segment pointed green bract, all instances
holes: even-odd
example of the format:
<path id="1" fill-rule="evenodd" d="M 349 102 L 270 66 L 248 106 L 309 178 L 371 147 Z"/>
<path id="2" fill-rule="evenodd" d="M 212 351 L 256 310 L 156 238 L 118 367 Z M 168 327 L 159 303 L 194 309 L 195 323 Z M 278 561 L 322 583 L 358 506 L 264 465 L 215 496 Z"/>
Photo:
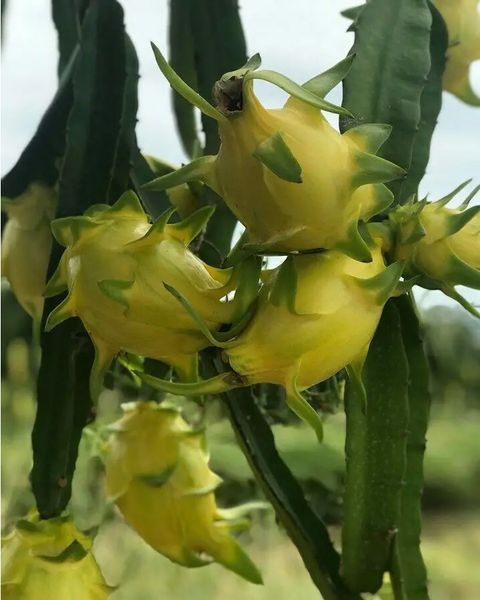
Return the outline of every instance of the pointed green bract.
<path id="1" fill-rule="evenodd" d="M 144 216 L 145 212 L 137 195 L 133 191 L 129 190 L 122 194 L 120 198 L 113 204 L 109 211 L 110 214 L 121 213 L 131 213 L 135 215 Z"/>
<path id="2" fill-rule="evenodd" d="M 355 151 L 355 158 L 359 169 L 352 179 L 352 188 L 356 188 L 362 185 L 372 183 L 384 183 L 405 176 L 405 170 L 391 162 L 375 155 L 360 151 Z"/>
<path id="3" fill-rule="evenodd" d="M 376 301 L 379 306 L 383 305 L 392 294 L 396 287 L 403 271 L 405 265 L 401 262 L 390 264 L 384 271 L 373 277 L 368 279 L 354 278 L 358 285 L 363 288 L 374 293 Z"/>
<path id="4" fill-rule="evenodd" d="M 238 69 L 226 73 L 221 76 L 221 81 L 227 81 L 233 78 L 243 78 L 248 72 L 257 70 L 261 65 L 261 57 L 259 53 L 256 53 L 246 61 L 244 65 Z"/>
<path id="5" fill-rule="evenodd" d="M 53 274 L 48 281 L 44 289 L 43 296 L 47 298 L 55 296 L 67 290 L 68 285 L 65 272 L 65 267 L 64 263 L 61 258 Z"/>
<path id="6" fill-rule="evenodd" d="M 188 183 L 194 181 L 201 181 L 206 182 L 211 188 L 211 183 L 210 178 L 216 156 L 203 156 L 180 168 L 172 172 L 153 180 L 142 186 L 143 189 L 161 191 L 184 183 Z"/>
<path id="7" fill-rule="evenodd" d="M 446 220 L 447 222 L 447 230 L 449 235 L 453 235 L 460 230 L 472 219 L 480 212 L 480 205 L 474 206 L 461 212 L 454 214 L 448 216 Z"/>
<path id="8" fill-rule="evenodd" d="M 354 221 L 349 227 L 347 231 L 347 238 L 337 244 L 336 248 L 340 250 L 352 258 L 361 262 L 371 262 L 372 258 L 370 249 L 364 238 L 360 233 L 358 221 Z"/>
<path id="9" fill-rule="evenodd" d="M 472 182 L 472 178 L 470 178 L 459 185 L 453 190 L 449 193 L 435 202 L 435 204 L 440 206 L 444 206 L 450 202 L 454 197 L 468 185 Z"/>
<path id="10" fill-rule="evenodd" d="M 276 133 L 258 145 L 252 156 L 256 158 L 277 176 L 286 181 L 293 183 L 302 183 L 302 170 L 300 165 L 284 140 L 280 132 Z"/>
<path id="11" fill-rule="evenodd" d="M 476 308 L 451 285 L 443 283 L 439 286 L 443 293 L 457 302 L 471 314 L 475 317 L 480 318 L 480 311 Z"/>
<path id="12" fill-rule="evenodd" d="M 353 127 L 343 134 L 345 136 L 361 146 L 362 150 L 372 154 L 376 154 L 390 136 L 392 131 L 391 125 L 375 123 L 370 123 L 368 124 L 363 124 Z"/>
<path id="13" fill-rule="evenodd" d="M 152 41 L 151 45 L 158 65 L 163 74 L 170 84 L 172 88 L 176 91 L 189 102 L 201 110 L 203 113 L 220 122 L 228 122 L 225 116 L 223 115 L 193 89 L 184 82 L 170 66 L 156 45 Z"/>
<path id="14" fill-rule="evenodd" d="M 385 185 L 381 184 L 370 184 L 374 192 L 375 198 L 370 210 L 367 215 L 365 215 L 364 219 L 367 220 L 376 215 L 383 213 L 388 208 L 393 204 L 394 198 L 393 194 Z"/>
<path id="15" fill-rule="evenodd" d="M 215 211 L 215 206 L 205 206 L 196 211 L 180 222 L 169 226 L 169 233 L 178 238 L 187 246 L 197 237 L 204 228 Z"/>
<path id="16" fill-rule="evenodd" d="M 125 308 L 129 308 L 129 301 L 126 292 L 132 288 L 134 281 L 120 280 L 102 280 L 97 283 L 98 287 L 104 295 L 110 299 L 123 305 Z"/>
<path id="17" fill-rule="evenodd" d="M 480 289 L 480 270 L 474 268 L 469 265 L 452 253 L 450 257 L 447 269 L 448 276 L 458 284 L 473 288 L 474 289 Z"/>
<path id="18" fill-rule="evenodd" d="M 72 298 L 70 293 L 49 315 L 46 321 L 45 326 L 45 331 L 49 332 L 55 327 L 66 320 L 75 315 L 75 313 Z"/>
<path id="19" fill-rule="evenodd" d="M 286 385 L 286 400 L 288 405 L 295 414 L 313 428 L 319 442 L 323 442 L 323 424 L 320 416 L 302 395 L 297 388 L 295 377 Z"/>
<path id="20" fill-rule="evenodd" d="M 88 217 L 84 216 L 76 216 L 74 217 L 67 217 L 54 220 L 51 224 L 52 233 L 58 243 L 65 247 L 70 246 L 77 242 L 85 231 L 92 230 L 96 227 L 95 223 Z"/>
<path id="21" fill-rule="evenodd" d="M 177 467 L 177 463 L 166 468 L 163 472 L 157 473 L 151 473 L 147 474 L 137 475 L 136 478 L 146 484 L 155 487 L 160 487 L 166 484 L 169 480 Z"/>
<path id="22" fill-rule="evenodd" d="M 297 287 L 297 273 L 293 257 L 288 257 L 283 263 L 276 276 L 269 298 L 270 302 L 275 306 L 285 306 L 291 313 L 295 313 L 295 303 Z"/>
<path id="23" fill-rule="evenodd" d="M 480 189 L 480 185 L 477 185 L 468 195 L 463 202 L 459 205 L 459 209 L 462 210 L 466 209 L 473 198 L 476 196 Z"/>
<path id="24" fill-rule="evenodd" d="M 350 112 L 346 109 L 335 105 L 327 101 L 292 81 L 287 77 L 277 72 L 268 70 L 262 71 L 249 71 L 245 76 L 245 81 L 252 79 L 260 79 L 272 83 L 289 94 L 310 105 L 322 110 L 333 113 L 348 116 L 352 116 Z"/>

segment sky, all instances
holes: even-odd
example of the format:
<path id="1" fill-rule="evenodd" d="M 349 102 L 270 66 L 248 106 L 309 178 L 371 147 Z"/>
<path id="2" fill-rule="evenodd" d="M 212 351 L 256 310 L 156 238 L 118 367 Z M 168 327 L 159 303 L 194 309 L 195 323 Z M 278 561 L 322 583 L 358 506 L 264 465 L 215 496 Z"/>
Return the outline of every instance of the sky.
<path id="1" fill-rule="evenodd" d="M 2 119 L 1 172 L 6 173 L 13 165 L 34 131 L 43 112 L 54 94 L 56 86 L 57 46 L 56 34 L 51 20 L 49 0 L 16 0 L 9 2 L 3 33 L 1 115 Z M 345 57 L 353 42 L 353 34 L 346 32 L 349 22 L 338 14 L 342 10 L 357 3 L 353 0 L 240 0 L 241 16 L 246 34 L 249 55 L 259 51 L 265 68 L 279 71 L 300 83 L 323 71 Z M 138 140 L 143 151 L 176 164 L 185 160 L 175 129 L 170 103 L 171 96 L 168 84 L 156 66 L 149 42 L 154 41 L 164 53 L 168 54 L 167 45 L 168 0 L 122 0 L 127 29 L 136 47 L 140 63 Z M 449 94 L 444 94 L 442 110 L 432 142 L 430 163 L 420 190 L 433 200 L 446 194 L 464 180 L 474 177 L 474 183 L 480 183 L 480 110 L 465 105 Z M 255 89 L 263 103 L 270 107 L 281 106 L 286 94 L 269 84 L 259 81 Z M 442 302 L 444 297 L 438 292 L 420 292 L 425 304 Z M 472 70 L 474 87 L 480 92 L 480 61 Z M 462 289 L 472 301 L 480 304 L 480 293 Z M 341 102 L 340 87 L 331 96 L 332 101 Z"/>

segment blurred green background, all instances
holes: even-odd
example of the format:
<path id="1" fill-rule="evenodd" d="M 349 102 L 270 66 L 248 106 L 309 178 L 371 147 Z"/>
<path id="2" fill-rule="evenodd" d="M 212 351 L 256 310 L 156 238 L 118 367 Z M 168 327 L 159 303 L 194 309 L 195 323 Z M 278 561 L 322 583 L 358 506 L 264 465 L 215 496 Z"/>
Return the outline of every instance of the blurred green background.
<path id="1" fill-rule="evenodd" d="M 432 388 L 434 395 L 425 466 L 424 521 L 423 549 L 430 575 L 432 600 L 473 600 L 480 597 L 480 510 L 480 324 L 458 307 L 437 306 L 423 312 L 427 345 L 433 373 Z M 102 465 L 99 456 L 104 425 L 118 417 L 120 399 L 118 393 L 106 390 L 101 398 L 97 425 L 85 433 L 78 462 L 72 501 L 73 513 L 80 528 L 100 527 L 95 543 L 95 552 L 109 583 L 119 586 L 111 600 L 150 600 L 167 597 L 172 600 L 265 599 L 319 598 L 318 591 L 311 582 L 294 547 L 277 525 L 271 510 L 253 516 L 253 527 L 241 540 L 264 574 L 265 587 L 256 587 L 215 565 L 190 571 L 173 564 L 153 551 L 123 523 L 113 507 L 106 504 L 103 496 Z M 33 380 L 37 358 L 30 344 L 30 323 L 6 287 L 2 291 L 2 516 L 4 530 L 33 507 L 33 498 L 29 490 L 28 475 L 31 465 L 30 434 L 35 413 Z M 328 417 L 325 428 L 325 443 L 319 447 L 310 431 L 301 426 L 275 426 L 275 436 L 283 457 L 301 482 L 310 501 L 331 527 L 334 538 L 338 540 L 342 507 L 344 420 L 341 409 Z M 221 418 L 221 408 L 212 402 L 203 418 L 209 422 L 208 434 L 213 468 L 225 479 L 219 493 L 219 504 L 230 505 L 261 496 L 247 464 L 236 445 L 228 422 Z"/>

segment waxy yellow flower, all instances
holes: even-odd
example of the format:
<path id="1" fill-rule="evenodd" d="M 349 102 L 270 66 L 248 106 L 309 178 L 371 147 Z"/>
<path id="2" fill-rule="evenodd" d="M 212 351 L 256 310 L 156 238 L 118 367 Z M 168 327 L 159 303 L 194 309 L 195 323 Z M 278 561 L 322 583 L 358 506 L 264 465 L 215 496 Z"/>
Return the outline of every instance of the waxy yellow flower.
<path id="1" fill-rule="evenodd" d="M 2 599 L 10 600 L 107 600 L 112 590 L 106 583 L 91 551 L 92 539 L 79 531 L 69 517 L 60 517 L 44 521 L 35 516 L 27 520 L 19 521 L 14 529 L 2 542 Z"/>
<path id="2" fill-rule="evenodd" d="M 480 59 L 480 3 L 476 0 L 435 0 L 435 4 L 445 21 L 447 26 L 449 37 L 449 47 L 447 55 L 447 62 L 443 80 L 444 88 L 465 102 L 480 107 L 480 98 L 472 88 L 470 81 L 470 69 L 473 62 Z"/>
<path id="3" fill-rule="evenodd" d="M 261 583 L 261 574 L 231 534 L 249 525 L 247 520 L 240 518 L 243 508 L 223 510 L 217 506 L 214 491 L 221 481 L 209 468 L 204 432 L 192 430 L 176 409 L 163 407 L 153 402 L 138 402 L 124 405 L 124 416 L 111 427 L 112 433 L 105 449 L 106 480 L 107 494 L 116 504 L 127 522 L 148 544 L 171 560 L 187 567 L 202 567 L 215 561 L 254 583 Z"/>
<path id="4" fill-rule="evenodd" d="M 184 380 L 196 378 L 196 353 L 209 344 L 191 317 L 179 308 L 178 303 L 166 289 L 165 284 L 173 286 L 186 296 L 212 330 L 232 321 L 236 302 L 221 301 L 232 288 L 234 280 L 233 271 L 213 268 L 203 262 L 188 249 L 188 244 L 201 230 L 211 213 L 209 208 L 198 211 L 180 223 L 168 224 L 173 210 L 166 213 L 152 225 L 134 193 L 126 192 L 114 206 L 98 205 L 92 207 L 83 216 L 56 220 L 52 225 L 55 237 L 66 248 L 56 272 L 48 284 L 46 293 L 51 296 L 68 289 L 68 296 L 49 316 L 46 327 L 50 329 L 70 316 L 79 316 L 95 345 L 96 359 L 92 375 L 92 393 L 95 398 L 101 388 L 102 375 L 114 356 L 121 350 L 163 361 L 175 367 Z"/>
<path id="5" fill-rule="evenodd" d="M 8 221 L 4 229 L 2 237 L 2 275 L 7 278 L 18 301 L 30 316 L 39 321 L 42 315 L 44 300 L 43 295 L 52 243 L 52 237 L 50 227 L 50 221 L 54 216 L 57 200 L 56 194 L 54 190 L 42 184 L 36 183 L 30 185 L 26 191 L 14 199 L 2 199 L 2 209 L 8 214 Z"/>

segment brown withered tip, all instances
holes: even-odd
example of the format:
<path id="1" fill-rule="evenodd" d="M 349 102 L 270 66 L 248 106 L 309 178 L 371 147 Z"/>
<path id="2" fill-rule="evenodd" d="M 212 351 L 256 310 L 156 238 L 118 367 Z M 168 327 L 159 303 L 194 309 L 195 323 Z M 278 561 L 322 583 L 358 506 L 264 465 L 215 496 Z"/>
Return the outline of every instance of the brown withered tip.
<path id="1" fill-rule="evenodd" d="M 213 89 L 213 96 L 217 109 L 226 116 L 241 112 L 243 109 L 243 77 L 232 76 L 229 80 L 220 80 L 215 83 Z"/>

